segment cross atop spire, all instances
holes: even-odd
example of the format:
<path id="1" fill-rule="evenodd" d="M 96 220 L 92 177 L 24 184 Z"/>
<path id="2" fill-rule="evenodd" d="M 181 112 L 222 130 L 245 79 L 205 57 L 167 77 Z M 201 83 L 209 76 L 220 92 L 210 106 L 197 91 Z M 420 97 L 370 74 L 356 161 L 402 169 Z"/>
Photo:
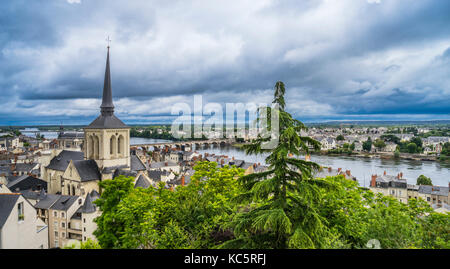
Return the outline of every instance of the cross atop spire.
<path id="1" fill-rule="evenodd" d="M 109 36 L 108 36 L 106 40 L 108 44 L 107 48 L 108 48 L 109 51 L 111 41 L 112 41 Z"/>
<path id="2" fill-rule="evenodd" d="M 106 64 L 105 75 L 103 93 L 102 103 L 100 107 L 101 109 L 101 114 L 104 116 L 109 116 L 114 114 L 114 107 L 112 99 L 111 76 L 110 73 L 109 48 L 109 45 L 108 43 L 107 60 Z M 108 36 L 108 40 L 110 41 L 109 38 Z"/>

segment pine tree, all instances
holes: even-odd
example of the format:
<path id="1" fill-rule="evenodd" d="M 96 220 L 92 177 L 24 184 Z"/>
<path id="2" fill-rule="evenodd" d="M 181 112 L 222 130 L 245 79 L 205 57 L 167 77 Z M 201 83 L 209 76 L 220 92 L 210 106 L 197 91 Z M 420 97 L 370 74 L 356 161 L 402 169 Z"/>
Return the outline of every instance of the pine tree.
<path id="1" fill-rule="evenodd" d="M 267 115 L 258 115 L 258 121 L 267 116 L 267 125 L 272 128 L 271 113 L 277 113 L 279 117 L 279 133 L 277 137 L 279 141 L 274 149 L 264 149 L 263 144 L 268 142 L 274 135 L 270 137 L 259 137 L 250 144 L 243 146 L 247 154 L 255 154 L 270 152 L 270 154 L 265 160 L 269 166 L 267 171 L 243 176 L 238 180 L 246 192 L 240 196 L 239 202 L 247 201 L 250 205 L 238 213 L 230 225 L 234 232 L 236 239 L 227 242 L 221 247 L 228 248 L 240 247 L 247 248 L 313 248 L 330 247 L 330 239 L 332 235 L 325 225 L 326 220 L 321 217 L 316 207 L 320 199 L 320 188 L 331 186 L 326 181 L 313 178 L 313 172 L 320 167 L 316 163 L 295 158 L 303 152 L 309 153 L 309 145 L 320 150 L 320 143 L 312 138 L 299 135 L 300 131 L 308 129 L 303 123 L 293 118 L 285 109 L 285 87 L 282 81 L 276 83 L 273 103 L 276 108 L 267 108 Z"/>

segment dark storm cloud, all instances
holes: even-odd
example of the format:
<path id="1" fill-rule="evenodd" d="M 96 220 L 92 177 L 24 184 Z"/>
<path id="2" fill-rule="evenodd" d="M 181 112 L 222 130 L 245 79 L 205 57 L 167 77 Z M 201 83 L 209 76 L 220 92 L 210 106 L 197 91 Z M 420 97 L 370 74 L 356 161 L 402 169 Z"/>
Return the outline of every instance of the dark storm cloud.
<path id="1" fill-rule="evenodd" d="M 387 0 L 375 1 L 360 0 L 348 1 L 239 1 L 232 3 L 205 1 L 178 1 L 167 3 L 156 1 L 95 1 L 36 1 L 10 1 L 2 3 L 0 21 L 0 103 L 12 109 L 0 111 L 1 122 L 16 113 L 36 119 L 40 117 L 68 117 L 79 119 L 96 114 L 102 87 L 104 73 L 106 36 L 112 36 L 111 63 L 114 97 L 122 117 L 133 119 L 149 115 L 161 118 L 170 114 L 171 102 L 189 101 L 193 94 L 202 94 L 210 102 L 244 102 L 257 100 L 270 100 L 272 94 L 270 90 L 276 81 L 281 80 L 287 84 L 290 107 L 296 116 L 311 119 L 389 114 L 445 115 L 450 113 L 449 63 L 450 53 L 450 1 L 437 1 Z M 31 111 L 44 107 L 50 108 L 36 114 Z"/>

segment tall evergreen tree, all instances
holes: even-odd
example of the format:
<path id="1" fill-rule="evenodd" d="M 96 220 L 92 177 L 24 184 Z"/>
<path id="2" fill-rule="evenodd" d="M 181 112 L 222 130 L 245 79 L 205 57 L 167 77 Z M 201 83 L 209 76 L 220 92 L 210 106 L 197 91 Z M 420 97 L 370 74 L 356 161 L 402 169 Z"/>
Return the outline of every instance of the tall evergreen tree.
<path id="1" fill-rule="evenodd" d="M 240 202 L 246 201 L 249 205 L 238 214 L 230 225 L 234 232 L 236 239 L 227 242 L 221 247 L 230 248 L 238 247 L 249 248 L 311 248 L 330 247 L 330 240 L 333 236 L 326 226 L 326 221 L 319 213 L 316 207 L 320 199 L 320 188 L 330 186 L 326 181 L 312 178 L 314 170 L 319 169 L 319 165 L 313 162 L 301 160 L 293 156 L 309 152 L 309 145 L 320 150 L 320 143 L 309 137 L 301 136 L 300 132 L 307 129 L 303 123 L 293 118 L 285 109 L 285 87 L 282 81 L 276 83 L 273 103 L 275 108 L 267 107 L 265 115 L 258 114 L 257 123 L 266 117 L 268 128 L 272 131 L 272 113 L 278 114 L 279 122 L 279 133 L 257 138 L 251 144 L 243 146 L 247 154 L 255 154 L 270 152 L 270 154 L 265 160 L 269 166 L 267 171 L 243 176 L 239 180 L 245 190 L 244 194 L 239 196 Z M 266 149 L 263 145 L 275 137 L 278 138 L 278 143 L 274 149 Z"/>

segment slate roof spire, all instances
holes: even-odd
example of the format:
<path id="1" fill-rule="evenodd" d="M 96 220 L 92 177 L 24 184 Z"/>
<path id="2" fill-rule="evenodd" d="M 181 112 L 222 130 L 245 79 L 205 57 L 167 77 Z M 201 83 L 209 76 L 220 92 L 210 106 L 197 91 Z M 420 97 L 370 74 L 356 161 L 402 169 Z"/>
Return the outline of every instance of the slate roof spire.
<path id="1" fill-rule="evenodd" d="M 113 115 L 114 111 L 114 107 L 112 99 L 111 77 L 110 72 L 110 66 L 109 53 L 110 47 L 108 44 L 107 59 L 106 64 L 105 75 L 103 93 L 102 103 L 100 107 L 101 109 L 101 114 L 104 116 L 109 116 Z"/>
<path id="2" fill-rule="evenodd" d="M 114 107 L 112 97 L 111 78 L 110 71 L 109 48 L 109 44 L 108 47 L 106 66 L 104 84 L 103 92 L 102 103 L 100 107 L 101 113 L 95 120 L 88 125 L 85 129 L 95 129 L 130 128 L 114 115 Z"/>

